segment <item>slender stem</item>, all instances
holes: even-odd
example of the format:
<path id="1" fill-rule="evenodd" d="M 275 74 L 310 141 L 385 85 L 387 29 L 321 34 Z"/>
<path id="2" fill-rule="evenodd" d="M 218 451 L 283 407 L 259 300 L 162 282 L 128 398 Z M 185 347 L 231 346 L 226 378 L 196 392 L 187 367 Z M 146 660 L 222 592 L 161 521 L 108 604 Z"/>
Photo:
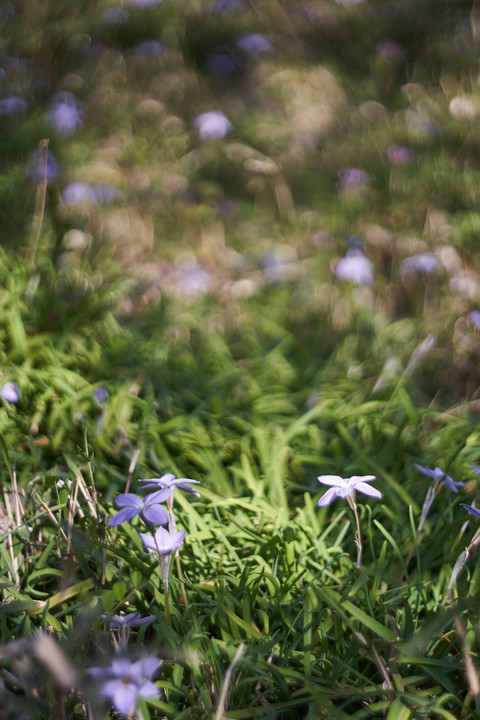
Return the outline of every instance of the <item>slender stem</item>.
<path id="1" fill-rule="evenodd" d="M 163 581 L 164 590 L 165 602 L 165 611 L 167 623 L 170 625 L 172 624 L 171 621 L 170 605 L 169 600 L 169 591 L 168 584 L 169 583 L 164 580 Z"/>
<path id="2" fill-rule="evenodd" d="M 357 575 L 360 571 L 363 547 L 362 546 L 361 535 L 359 519 L 357 507 L 355 497 L 355 493 L 350 494 L 352 495 L 348 495 L 346 499 L 354 514 L 356 523 L 356 532 L 355 541 L 357 548 L 357 562 L 356 566 L 357 570 Z"/>

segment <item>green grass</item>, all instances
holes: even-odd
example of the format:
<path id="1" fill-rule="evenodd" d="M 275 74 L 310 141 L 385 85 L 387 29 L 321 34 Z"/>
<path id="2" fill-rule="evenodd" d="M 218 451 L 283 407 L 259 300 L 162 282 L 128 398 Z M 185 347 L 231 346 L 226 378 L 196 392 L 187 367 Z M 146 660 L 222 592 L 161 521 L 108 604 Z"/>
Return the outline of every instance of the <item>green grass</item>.
<path id="1" fill-rule="evenodd" d="M 0 399 L 0 682 L 3 718 L 94 720 L 117 716 L 87 673 L 119 656 L 118 640 L 104 616 L 134 612 L 156 618 L 130 635 L 127 658 L 162 657 L 156 697 L 139 700 L 135 715 L 142 720 L 291 720 L 480 718 L 477 520 L 459 506 L 477 499 L 478 476 L 469 465 L 479 463 L 478 403 L 480 335 L 470 317 L 480 298 L 478 239 L 478 46 L 475 16 L 468 2 L 302 4 L 262 0 L 237 13 L 215 12 L 208 0 L 141 8 L 125 5 L 129 20 L 115 24 L 102 17 L 110 4 L 92 0 L 80 9 L 51 1 L 22 3 L 1 15 L 1 99 L 13 93 L 27 100 L 29 110 L 16 117 L 0 116 L 2 167 L 0 174 L 0 383 L 17 382 L 22 396 L 16 405 Z M 175 492 L 175 520 L 187 538 L 170 570 L 170 621 L 159 565 L 141 544 L 142 520 L 109 527 L 118 494 L 139 489 L 138 479 L 168 474 L 201 480 L 200 497 Z M 322 475 L 375 475 L 382 499 L 357 496 L 363 551 L 361 567 L 356 567 L 355 517 L 346 501 L 318 509 Z M 45 116 L 54 93 L 68 90 L 84 103 L 85 125 L 70 136 L 57 135 Z M 373 265 L 374 281 L 370 287 L 337 280 L 334 268 L 350 247 L 361 247 Z M 59 175 L 44 188 L 28 180 L 28 157 L 45 137 L 60 164 Z M 61 194 L 71 181 L 114 186 L 120 193 L 112 203 L 68 206 Z M 464 485 L 457 496 L 441 488 L 420 532 L 418 526 L 429 482 L 413 464 L 440 468 Z M 214 108 L 226 113 L 234 128 L 225 138 L 202 143 L 191 126 L 197 114 Z M 235 44 L 241 32 L 262 32 L 274 45 L 271 54 L 247 57 Z M 402 274 L 403 259 L 424 252 L 437 254 L 437 274 Z M 349 166 L 369 173 L 368 185 L 341 192 L 338 173 Z M 211 53 L 228 54 L 238 69 L 233 76 L 211 73 Z M 164 43 L 161 55 L 140 57 L 134 48 L 146 38 Z M 412 163 L 392 164 L 387 155 L 393 145 L 410 149 Z M 451 574 L 465 547 L 470 553 L 452 585 Z M 105 404 L 94 399 L 99 387 L 109 391 Z M 381 41 L 396 41 L 385 55 Z"/>

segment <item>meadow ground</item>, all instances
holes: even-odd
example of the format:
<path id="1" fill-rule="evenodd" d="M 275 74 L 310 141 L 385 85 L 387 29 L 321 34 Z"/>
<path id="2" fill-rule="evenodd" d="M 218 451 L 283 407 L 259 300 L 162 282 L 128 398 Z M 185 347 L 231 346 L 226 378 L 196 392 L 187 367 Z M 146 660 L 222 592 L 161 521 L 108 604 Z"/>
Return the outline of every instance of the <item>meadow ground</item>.
<path id="1" fill-rule="evenodd" d="M 475 3 L 449 0 L 282 0 L 143 0 L 64 2 L 53 0 L 6 0 L 0 4 L 0 310 L 0 590 L 1 720 L 101 720 L 129 716 L 144 720 L 480 719 L 478 529 L 480 374 L 480 95 L 479 56 L 480 18 Z"/>

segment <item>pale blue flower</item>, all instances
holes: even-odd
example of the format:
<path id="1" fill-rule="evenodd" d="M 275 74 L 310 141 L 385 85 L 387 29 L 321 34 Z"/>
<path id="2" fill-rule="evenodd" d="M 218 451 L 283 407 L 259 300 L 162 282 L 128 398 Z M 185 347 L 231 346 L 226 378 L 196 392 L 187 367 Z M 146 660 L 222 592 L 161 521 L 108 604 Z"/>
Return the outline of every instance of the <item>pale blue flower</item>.
<path id="1" fill-rule="evenodd" d="M 208 111 L 201 114 L 195 118 L 193 125 L 198 132 L 199 136 L 202 141 L 218 139 L 222 139 L 233 127 L 225 114 L 219 111 Z"/>
<path id="2" fill-rule="evenodd" d="M 75 181 L 68 184 L 64 189 L 61 196 L 62 200 L 66 205 L 83 206 L 93 206 L 97 204 L 97 197 L 93 188 L 89 184 L 78 181 Z"/>
<path id="3" fill-rule="evenodd" d="M 3 400 L 9 403 L 13 404 L 17 404 L 20 400 L 21 394 L 18 384 L 15 382 L 9 381 L 5 383 L 1 389 L 0 394 Z"/>
<path id="4" fill-rule="evenodd" d="M 470 312 L 469 318 L 471 323 L 475 329 L 480 329 L 480 310 L 474 310 Z"/>
<path id="5" fill-rule="evenodd" d="M 347 252 L 344 258 L 339 261 L 335 269 L 335 274 L 338 280 L 353 282 L 358 285 L 364 285 L 368 286 L 372 285 L 374 279 L 373 266 L 371 262 L 364 256 L 360 250 L 351 247 Z"/>
<path id="6" fill-rule="evenodd" d="M 265 36 L 260 33 L 242 33 L 236 38 L 235 45 L 237 49 L 249 55 L 257 55 L 268 54 L 273 51 L 273 47 L 270 41 Z"/>
<path id="7" fill-rule="evenodd" d="M 110 519 L 108 525 L 115 526 L 130 520 L 137 515 L 140 515 L 147 524 L 168 524 L 168 515 L 161 503 L 165 502 L 173 493 L 173 489 L 169 488 L 165 488 L 144 498 L 132 493 L 127 493 L 120 495 L 115 498 L 115 504 L 123 509 Z"/>
<path id="8" fill-rule="evenodd" d="M 146 548 L 156 552 L 161 556 L 166 556 L 173 553 L 183 545 L 186 531 L 178 531 L 171 534 L 163 527 L 159 527 L 153 536 L 143 533 L 139 533 L 142 540 Z"/>
<path id="9" fill-rule="evenodd" d="M 115 658 L 108 667 L 96 667 L 89 669 L 90 676 L 101 683 L 99 687 L 100 694 L 110 700 L 116 712 L 126 716 L 132 715 L 137 709 L 139 699 L 146 699 L 154 697 L 160 694 L 160 690 L 150 679 L 157 671 L 161 664 L 161 660 L 154 658 L 146 658 L 133 662 L 126 658 Z"/>
<path id="10" fill-rule="evenodd" d="M 50 151 L 47 151 L 45 160 L 45 150 L 42 148 L 38 148 L 31 154 L 30 158 L 29 177 L 33 182 L 38 183 L 43 182 L 44 178 L 46 177 L 47 182 L 53 181 L 58 175 L 59 169 L 59 165 L 58 161 Z"/>
<path id="11" fill-rule="evenodd" d="M 139 612 L 134 612 L 126 615 L 114 615 L 109 618 L 105 618 L 108 620 L 110 629 L 114 630 L 124 628 L 137 628 L 143 625 L 151 623 L 156 619 L 154 615 L 141 617 Z"/>
<path id="12" fill-rule="evenodd" d="M 331 486 L 318 502 L 318 506 L 321 507 L 331 504 L 336 498 L 346 498 L 358 491 L 372 497 L 381 498 L 382 496 L 381 492 L 375 488 L 371 487 L 368 483 L 376 479 L 376 476 L 369 475 L 365 476 L 352 476 L 349 478 L 344 478 L 334 475 L 322 475 L 317 478 L 320 483 Z"/>
<path id="13" fill-rule="evenodd" d="M 420 253 L 404 259 L 400 266 L 400 271 L 401 275 L 407 275 L 417 273 L 431 275 L 435 274 L 438 270 L 440 266 L 439 260 L 434 253 L 424 252 L 425 253 Z"/>
<path id="14" fill-rule="evenodd" d="M 22 98 L 16 95 L 9 95 L 0 99 L 0 115 L 4 116 L 13 117 L 17 115 L 25 113 L 28 109 L 28 105 L 26 101 Z"/>
<path id="15" fill-rule="evenodd" d="M 466 483 L 458 481 L 455 481 L 441 469 L 436 466 L 433 470 L 414 463 L 415 468 L 425 475 L 433 479 L 436 483 L 449 489 L 451 492 L 458 493 L 458 488 L 463 487 Z"/>
<path id="16" fill-rule="evenodd" d="M 201 484 L 201 482 L 197 480 L 185 478 L 176 478 L 172 473 L 168 473 L 158 478 L 141 479 L 137 482 L 146 483 L 142 488 L 143 490 L 147 490 L 155 488 L 167 488 L 178 489 L 188 493 L 191 493 L 199 497 L 200 493 L 189 486 L 193 484 Z"/>
<path id="17" fill-rule="evenodd" d="M 66 136 L 71 135 L 77 130 L 83 127 L 85 116 L 84 109 L 84 104 L 77 100 L 77 99 L 71 92 L 62 91 L 55 95 L 47 111 L 48 120 L 55 133 Z"/>

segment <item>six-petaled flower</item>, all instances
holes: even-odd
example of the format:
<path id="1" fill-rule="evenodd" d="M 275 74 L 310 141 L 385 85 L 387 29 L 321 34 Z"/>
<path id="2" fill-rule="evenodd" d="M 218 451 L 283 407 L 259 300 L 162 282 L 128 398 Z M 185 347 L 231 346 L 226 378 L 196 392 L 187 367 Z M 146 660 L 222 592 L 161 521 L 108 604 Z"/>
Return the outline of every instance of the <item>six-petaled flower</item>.
<path id="1" fill-rule="evenodd" d="M 381 498 L 382 494 L 378 489 L 371 487 L 368 483 L 376 479 L 376 476 L 369 475 L 365 476 L 352 476 L 349 478 L 344 478 L 334 475 L 322 475 L 317 478 L 320 483 L 331 486 L 318 502 L 318 506 L 321 507 L 331 504 L 336 498 L 347 498 L 358 491 L 372 497 Z"/>

